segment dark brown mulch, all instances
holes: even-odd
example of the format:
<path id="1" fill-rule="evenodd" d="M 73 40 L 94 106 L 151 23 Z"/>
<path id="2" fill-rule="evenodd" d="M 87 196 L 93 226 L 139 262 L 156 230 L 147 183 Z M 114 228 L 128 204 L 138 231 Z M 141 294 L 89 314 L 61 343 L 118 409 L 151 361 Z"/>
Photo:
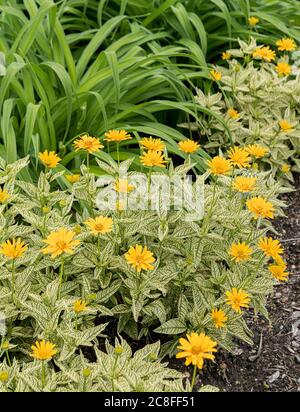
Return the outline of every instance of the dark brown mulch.
<path id="1" fill-rule="evenodd" d="M 287 283 L 277 286 L 273 296 L 269 298 L 268 309 L 272 325 L 261 316 L 249 315 L 248 323 L 254 333 L 254 347 L 238 342 L 235 351 L 235 355 L 223 352 L 218 354 L 215 363 L 210 363 L 202 372 L 197 384 L 208 384 L 216 386 L 222 391 L 237 392 L 260 392 L 264 391 L 275 392 L 295 392 L 300 391 L 300 180 L 298 175 L 295 185 L 296 191 L 282 196 L 288 207 L 285 212 L 288 218 L 276 219 L 275 227 L 279 234 L 279 238 L 285 247 L 285 258 L 289 264 L 290 278 Z M 176 369 L 189 371 L 176 362 Z"/>

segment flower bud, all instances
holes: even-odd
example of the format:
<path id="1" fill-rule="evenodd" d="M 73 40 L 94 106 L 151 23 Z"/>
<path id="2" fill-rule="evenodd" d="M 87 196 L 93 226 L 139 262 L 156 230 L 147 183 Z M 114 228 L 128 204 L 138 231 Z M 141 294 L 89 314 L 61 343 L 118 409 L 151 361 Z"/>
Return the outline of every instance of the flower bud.
<path id="1" fill-rule="evenodd" d="M 120 355 L 123 353 L 124 349 L 120 346 L 119 346 L 115 348 L 115 354 Z"/>
<path id="2" fill-rule="evenodd" d="M 9 377 L 9 373 L 6 371 L 1 371 L 0 374 L 0 382 L 4 382 L 8 381 Z"/>
<path id="3" fill-rule="evenodd" d="M 86 378 L 90 376 L 91 372 L 92 371 L 88 368 L 84 368 L 86 369 L 83 369 L 82 374 L 84 378 Z"/>

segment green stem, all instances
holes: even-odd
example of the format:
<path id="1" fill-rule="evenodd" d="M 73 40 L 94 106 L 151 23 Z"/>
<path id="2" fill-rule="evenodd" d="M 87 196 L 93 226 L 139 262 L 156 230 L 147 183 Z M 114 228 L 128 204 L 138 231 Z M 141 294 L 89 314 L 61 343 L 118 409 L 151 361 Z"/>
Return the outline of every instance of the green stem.
<path id="1" fill-rule="evenodd" d="M 100 257 L 101 243 L 100 235 L 98 234 L 97 244 L 98 250 L 98 257 Z"/>
<path id="2" fill-rule="evenodd" d="M 147 188 L 148 192 L 148 207 L 150 211 L 151 203 L 150 189 L 151 187 L 151 181 L 152 167 L 151 167 L 148 174 L 148 186 L 147 184 L 148 190 Z"/>
<path id="3" fill-rule="evenodd" d="M 89 152 L 87 152 L 87 156 L 86 159 L 88 174 L 90 171 L 90 165 L 89 156 Z"/>
<path id="4" fill-rule="evenodd" d="M 13 258 L 12 263 L 12 285 L 11 283 L 12 289 L 12 293 L 13 301 L 15 301 L 15 261 Z"/>
<path id="5" fill-rule="evenodd" d="M 42 367 L 41 376 L 42 388 L 44 388 L 45 384 L 45 361 L 42 361 Z"/>
<path id="6" fill-rule="evenodd" d="M 5 351 L 7 360 L 9 366 L 12 367 L 12 365 L 9 354 L 8 350 Z"/>
<path id="7" fill-rule="evenodd" d="M 115 392 L 115 387 L 114 383 L 115 375 L 115 370 L 117 365 L 118 359 L 118 355 L 115 355 L 116 357 L 113 368 L 112 375 L 112 392 Z"/>
<path id="8" fill-rule="evenodd" d="M 118 167 L 120 162 L 119 153 L 119 143 L 116 144 L 117 148 L 117 157 Z"/>
<path id="9" fill-rule="evenodd" d="M 190 392 L 192 392 L 194 387 L 195 381 L 197 370 L 197 365 L 194 365 L 194 367 L 192 379 Z"/>
<path id="10" fill-rule="evenodd" d="M 87 378 L 85 377 L 84 376 L 83 388 L 83 392 L 86 392 L 86 382 Z"/>
<path id="11" fill-rule="evenodd" d="M 60 268 L 59 277 L 59 285 L 58 298 L 60 298 L 60 294 L 61 288 L 63 282 L 64 274 L 64 259 L 62 259 Z"/>
<path id="12" fill-rule="evenodd" d="M 78 315 L 76 312 L 75 319 L 75 330 L 79 329 L 78 328 Z"/>

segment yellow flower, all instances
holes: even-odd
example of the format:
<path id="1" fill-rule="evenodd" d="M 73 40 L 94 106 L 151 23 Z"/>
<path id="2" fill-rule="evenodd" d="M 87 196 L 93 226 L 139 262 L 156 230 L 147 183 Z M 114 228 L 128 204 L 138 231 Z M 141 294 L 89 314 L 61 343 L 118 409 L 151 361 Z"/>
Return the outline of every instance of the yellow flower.
<path id="1" fill-rule="evenodd" d="M 46 166 L 50 168 L 55 168 L 60 161 L 62 159 L 53 151 L 48 152 L 48 150 L 45 150 L 42 154 L 40 151 L 39 156 L 39 158 L 43 163 Z"/>
<path id="2" fill-rule="evenodd" d="M 258 144 L 252 144 L 254 145 L 249 145 L 245 147 L 245 150 L 252 156 L 256 158 L 260 158 L 265 156 L 268 152 L 269 150 L 262 146 Z"/>
<path id="3" fill-rule="evenodd" d="M 296 44 L 294 40 L 290 38 L 285 38 L 278 40 L 276 43 L 277 47 L 279 51 L 294 51 L 296 48 Z"/>
<path id="4" fill-rule="evenodd" d="M 249 260 L 250 257 L 253 251 L 245 242 L 239 242 L 237 243 L 233 243 L 230 248 L 229 253 L 232 257 L 232 261 L 233 260 L 236 262 L 245 261 Z"/>
<path id="5" fill-rule="evenodd" d="M 291 167 L 290 165 L 285 163 L 285 164 L 282 165 L 281 170 L 283 173 L 289 173 L 291 168 Z"/>
<path id="6" fill-rule="evenodd" d="M 10 197 L 8 193 L 4 188 L 3 190 L 0 186 L 0 203 L 2 203 L 6 202 L 6 200 Z"/>
<path id="7" fill-rule="evenodd" d="M 218 81 L 221 80 L 222 76 L 223 75 L 219 72 L 215 70 L 210 70 L 210 73 L 211 77 L 214 81 Z"/>
<path id="8" fill-rule="evenodd" d="M 287 265 L 283 258 L 279 255 L 278 255 L 274 257 L 274 259 L 277 264 L 277 265 L 284 266 L 286 269 Z"/>
<path id="9" fill-rule="evenodd" d="M 153 257 L 153 253 L 148 250 L 146 246 L 144 246 L 136 244 L 135 247 L 131 246 L 127 253 L 125 255 L 125 260 L 126 258 L 127 263 L 134 267 L 137 271 L 137 272 L 141 272 L 142 268 L 144 270 L 150 270 L 154 269 L 153 263 L 155 262 L 155 258 Z"/>
<path id="10" fill-rule="evenodd" d="M 6 371 L 0 371 L 0 382 L 7 382 L 9 378 L 9 373 Z"/>
<path id="11" fill-rule="evenodd" d="M 282 119 L 284 120 L 279 121 L 279 124 L 281 129 L 284 133 L 288 133 L 294 130 L 292 125 L 286 120 Z"/>
<path id="12" fill-rule="evenodd" d="M 178 144 L 179 149 L 184 152 L 189 154 L 194 153 L 200 148 L 200 145 L 196 142 L 190 139 L 185 139 L 187 140 L 180 141 Z"/>
<path id="13" fill-rule="evenodd" d="M 230 172 L 231 168 L 231 164 L 229 160 L 224 159 L 224 158 L 219 156 L 215 156 L 212 160 L 207 162 L 209 169 L 212 174 L 219 175 L 227 174 Z"/>
<path id="14" fill-rule="evenodd" d="M 36 341 L 35 345 L 31 346 L 32 351 L 31 356 L 39 360 L 50 360 L 57 352 L 56 348 L 55 350 L 56 345 L 50 342 L 44 341 L 46 340 L 42 340 L 40 341 Z"/>
<path id="15" fill-rule="evenodd" d="M 84 150 L 91 154 L 91 153 L 99 151 L 100 149 L 104 147 L 100 142 L 99 139 L 86 134 L 84 135 L 83 135 L 78 139 L 74 141 L 73 145 L 76 151 L 80 150 Z"/>
<path id="16" fill-rule="evenodd" d="M 250 26 L 254 26 L 259 23 L 260 19 L 259 21 L 259 18 L 252 16 L 248 18 L 248 22 Z"/>
<path id="17" fill-rule="evenodd" d="M 237 119 L 239 116 L 239 115 L 238 111 L 233 108 L 229 108 L 227 112 L 228 116 L 233 119 Z"/>
<path id="18" fill-rule="evenodd" d="M 235 147 L 230 149 L 227 153 L 228 153 L 229 160 L 230 162 L 233 166 L 237 166 L 239 168 L 245 168 L 250 167 L 249 160 L 250 162 L 249 154 L 245 149 L 241 148 L 235 146 Z"/>
<path id="19" fill-rule="evenodd" d="M 129 184 L 127 179 L 119 179 L 119 180 L 115 182 L 114 187 L 113 185 L 114 190 L 120 193 L 129 193 L 135 189 L 134 185 L 130 184 Z"/>
<path id="20" fill-rule="evenodd" d="M 284 61 L 280 61 L 282 62 L 278 62 L 276 68 L 275 68 L 278 73 L 278 74 L 287 76 L 291 74 L 292 70 L 291 66 L 286 62 Z"/>
<path id="21" fill-rule="evenodd" d="M 233 289 L 231 291 L 227 291 L 226 294 L 227 298 L 226 299 L 226 303 L 231 306 L 233 310 L 239 313 L 241 312 L 241 308 L 248 308 L 249 306 L 250 298 L 248 294 L 244 291 L 240 289 L 235 288 L 231 288 Z"/>
<path id="22" fill-rule="evenodd" d="M 97 216 L 95 219 L 89 218 L 85 223 L 90 229 L 93 234 L 97 235 L 101 233 L 101 234 L 108 233 L 112 231 L 112 226 L 113 222 L 112 218 L 103 216 Z"/>
<path id="23" fill-rule="evenodd" d="M 73 240 L 74 235 L 75 237 L 75 232 L 72 231 L 65 228 L 62 228 L 49 234 L 47 238 L 42 241 L 49 245 L 41 251 L 45 254 L 51 254 L 53 259 L 63 253 L 72 254 L 74 253 L 73 249 L 81 242 L 78 240 Z"/>
<path id="24" fill-rule="evenodd" d="M 254 58 L 258 57 L 268 62 L 270 62 L 273 60 L 275 60 L 276 54 L 273 50 L 271 50 L 269 46 L 264 46 L 266 47 L 261 47 L 256 49 L 252 54 Z"/>
<path id="25" fill-rule="evenodd" d="M 258 180 L 254 177 L 249 177 L 239 176 L 234 179 L 233 184 L 234 189 L 238 191 L 243 193 L 247 193 L 254 190 L 256 187 L 256 180 Z"/>
<path id="26" fill-rule="evenodd" d="M 281 243 L 277 240 L 270 237 L 264 237 L 259 240 L 258 245 L 259 249 L 263 251 L 266 256 L 269 256 L 275 259 L 281 254 L 283 253 L 283 249 Z"/>
<path id="27" fill-rule="evenodd" d="M 73 308 L 75 313 L 77 314 L 82 312 L 86 310 L 87 306 L 87 303 L 83 300 L 79 299 L 75 301 L 74 304 Z"/>
<path id="28" fill-rule="evenodd" d="M 186 358 L 185 363 L 186 367 L 191 364 L 195 366 L 196 365 L 199 369 L 203 369 L 204 359 L 214 360 L 216 358 L 212 353 L 217 351 L 216 347 L 217 343 L 208 336 L 203 333 L 198 334 L 193 332 L 189 335 L 187 335 L 187 339 L 181 338 L 179 340 L 180 345 L 178 347 L 182 352 L 177 353 L 176 356 L 177 359 Z"/>
<path id="29" fill-rule="evenodd" d="M 287 281 L 288 275 L 289 277 L 289 272 L 285 271 L 286 267 L 285 265 L 279 264 L 273 264 L 268 266 L 269 270 L 273 276 L 273 277 L 279 281 Z"/>
<path id="30" fill-rule="evenodd" d="M 224 327 L 226 322 L 228 319 L 223 310 L 219 309 L 213 309 L 211 313 L 211 316 L 214 322 L 216 328 L 220 328 Z"/>
<path id="31" fill-rule="evenodd" d="M 151 167 L 156 166 L 161 167 L 165 167 L 164 163 L 166 163 L 166 161 L 164 158 L 163 154 L 160 152 L 152 150 L 149 150 L 149 151 L 143 154 L 140 158 L 141 163 L 145 166 Z"/>
<path id="32" fill-rule="evenodd" d="M 11 259 L 15 259 L 22 256 L 24 253 L 28 248 L 28 246 L 19 238 L 15 239 L 14 237 L 12 240 L 8 240 L 1 245 L 0 254 L 2 254 Z"/>
<path id="33" fill-rule="evenodd" d="M 75 182 L 79 181 L 80 177 L 80 174 L 74 174 L 72 175 L 66 175 L 66 179 L 71 183 L 77 183 Z"/>
<path id="34" fill-rule="evenodd" d="M 109 141 L 113 141 L 118 142 L 124 141 L 132 139 L 132 137 L 124 130 L 111 130 L 106 133 L 105 134 L 105 140 Z"/>
<path id="35" fill-rule="evenodd" d="M 142 147 L 149 150 L 159 151 L 163 151 L 165 147 L 165 145 L 163 141 L 159 138 L 156 138 L 151 137 L 147 138 L 144 138 L 139 142 Z"/>
<path id="36" fill-rule="evenodd" d="M 270 202 L 266 200 L 262 197 L 256 197 L 249 199 L 246 203 L 248 208 L 254 215 L 256 219 L 260 217 L 263 218 L 271 218 L 271 220 L 274 216 L 274 208 L 271 202 Z"/>
<path id="37" fill-rule="evenodd" d="M 228 51 L 226 51 L 222 53 L 222 59 L 225 60 L 229 60 L 231 57 L 231 53 Z"/>

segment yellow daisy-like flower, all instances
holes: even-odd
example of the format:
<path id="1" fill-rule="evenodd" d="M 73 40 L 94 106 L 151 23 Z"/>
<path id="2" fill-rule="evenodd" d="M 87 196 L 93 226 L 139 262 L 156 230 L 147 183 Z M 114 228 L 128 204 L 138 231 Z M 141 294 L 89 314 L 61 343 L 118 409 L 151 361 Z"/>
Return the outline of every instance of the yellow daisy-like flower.
<path id="1" fill-rule="evenodd" d="M 135 189 L 135 186 L 131 184 L 129 184 L 127 179 L 120 179 L 115 182 L 113 187 L 115 191 L 116 191 L 120 193 L 129 193 Z"/>
<path id="2" fill-rule="evenodd" d="M 105 134 L 105 140 L 110 141 L 119 142 L 128 140 L 132 139 L 131 135 L 126 131 L 124 130 L 111 130 L 106 133 Z"/>
<path id="3" fill-rule="evenodd" d="M 200 145 L 196 142 L 190 139 L 185 139 L 187 140 L 180 141 L 178 144 L 179 149 L 185 153 L 191 154 L 196 152 L 200 147 Z"/>
<path id="4" fill-rule="evenodd" d="M 211 353 L 217 352 L 216 345 L 217 347 L 217 342 L 214 341 L 208 336 L 203 333 L 198 334 L 193 332 L 189 335 L 187 335 L 187 339 L 181 338 L 179 340 L 180 346 L 179 344 L 178 349 L 182 351 L 176 354 L 176 359 L 186 358 L 185 363 L 186 367 L 191 364 L 198 367 L 199 369 L 203 369 L 204 360 L 207 359 L 214 360 L 215 356 Z"/>
<path id="5" fill-rule="evenodd" d="M 226 51 L 222 53 L 222 60 L 229 60 L 231 57 L 231 53 L 228 51 Z"/>
<path id="6" fill-rule="evenodd" d="M 156 166 L 159 167 L 165 167 L 166 160 L 164 159 L 164 155 L 160 152 L 159 151 L 149 150 L 149 151 L 143 154 L 140 158 L 141 163 L 145 166 L 152 167 Z"/>
<path id="7" fill-rule="evenodd" d="M 212 160 L 207 162 L 209 169 L 212 174 L 219 175 L 225 175 L 229 173 L 232 168 L 231 165 L 230 161 L 219 156 L 215 156 Z"/>
<path id="8" fill-rule="evenodd" d="M 245 150 L 252 156 L 256 158 L 260 158 L 265 156 L 269 151 L 268 149 L 258 144 L 252 144 L 254 145 L 249 145 L 245 147 Z"/>
<path id="9" fill-rule="evenodd" d="M 256 49 L 252 54 L 254 58 L 260 58 L 268 62 L 270 62 L 273 60 L 275 60 L 276 54 L 273 50 L 271 50 L 269 46 L 264 46 L 266 47 L 261 47 Z"/>
<path id="10" fill-rule="evenodd" d="M 78 182 L 80 178 L 80 174 L 74 174 L 72 175 L 66 175 L 66 179 L 71 183 L 73 184 L 74 183 Z"/>
<path id="11" fill-rule="evenodd" d="M 249 165 L 250 159 L 249 154 L 245 149 L 241 148 L 235 146 L 228 151 L 228 155 L 230 163 L 234 166 L 236 166 L 239 168 L 245 168 L 250 167 L 250 163 Z"/>
<path id="12" fill-rule="evenodd" d="M 80 240 L 73 240 L 76 233 L 72 231 L 65 228 L 62 228 L 49 234 L 47 238 L 42 241 L 49 245 L 41 251 L 45 254 L 51 254 L 51 257 L 54 258 L 62 254 L 62 253 L 73 254 L 76 246 L 80 244 Z"/>
<path id="13" fill-rule="evenodd" d="M 223 310 L 219 309 L 213 309 L 211 313 L 211 316 L 214 322 L 216 328 L 220 328 L 224 327 L 226 322 L 228 319 Z"/>
<path id="14" fill-rule="evenodd" d="M 55 350 L 56 345 L 50 342 L 44 341 L 46 340 L 42 340 L 40 341 L 36 341 L 35 345 L 31 346 L 32 351 L 31 356 L 39 360 L 50 360 L 57 352 L 56 348 Z"/>
<path id="15" fill-rule="evenodd" d="M 227 112 L 228 116 L 233 119 L 237 119 L 239 116 L 239 115 L 238 111 L 233 108 L 229 108 Z"/>
<path id="16" fill-rule="evenodd" d="M 233 243 L 230 248 L 229 253 L 234 261 L 237 262 L 245 261 L 249 260 L 251 255 L 253 251 L 245 242 L 239 242 L 237 243 Z"/>
<path id="17" fill-rule="evenodd" d="M 294 40 L 290 38 L 282 38 L 284 39 L 279 39 L 276 43 L 276 45 L 279 51 L 294 51 L 296 48 L 296 44 Z"/>
<path id="18" fill-rule="evenodd" d="M 256 187 L 256 180 L 258 180 L 254 177 L 249 177 L 239 176 L 234 179 L 233 184 L 234 189 L 242 193 L 247 193 L 254 190 Z"/>
<path id="19" fill-rule="evenodd" d="M 254 16 L 252 16 L 248 18 L 248 22 L 250 26 L 254 26 L 258 24 L 260 20 L 258 20 L 260 19 Z"/>
<path id="20" fill-rule="evenodd" d="M 289 272 L 285 271 L 286 269 L 286 265 L 279 264 L 273 264 L 268 266 L 269 270 L 273 276 L 273 277 L 279 281 L 287 281 L 289 274 Z"/>
<path id="21" fill-rule="evenodd" d="M 288 133 L 294 130 L 293 126 L 286 120 L 285 121 L 284 119 L 279 121 L 279 125 L 282 132 L 287 133 Z"/>
<path id="22" fill-rule="evenodd" d="M 277 264 L 277 265 L 284 266 L 286 269 L 287 265 L 283 258 L 279 255 L 278 255 L 274 257 L 274 259 Z"/>
<path id="23" fill-rule="evenodd" d="M 78 314 L 86 310 L 87 306 L 87 303 L 83 300 L 79 299 L 74 302 L 73 309 L 76 314 Z"/>
<path id="24" fill-rule="evenodd" d="M 97 216 L 95 219 L 89 218 L 85 223 L 90 229 L 92 233 L 96 235 L 108 233 L 112 231 L 112 226 L 113 222 L 112 218 L 103 216 Z"/>
<path id="25" fill-rule="evenodd" d="M 278 62 L 276 68 L 275 68 L 278 73 L 278 74 L 282 75 L 287 76 L 291 74 L 292 70 L 291 66 L 286 62 L 284 61 L 280 61 L 282 62 Z"/>
<path id="26" fill-rule="evenodd" d="M 241 308 L 248 308 L 249 306 L 250 298 L 247 292 L 244 291 L 240 289 L 234 288 L 233 287 L 231 291 L 227 291 L 226 294 L 227 298 L 226 299 L 226 303 L 232 307 L 232 309 L 238 313 L 241 313 Z"/>
<path id="27" fill-rule="evenodd" d="M 1 245 L 0 254 L 2 254 L 11 259 L 15 259 L 22 256 L 24 253 L 28 248 L 28 246 L 19 238 L 15 239 L 14 237 L 12 240 L 8 240 Z"/>
<path id="28" fill-rule="evenodd" d="M 248 209 L 253 213 L 255 218 L 271 218 L 271 220 L 274 216 L 274 208 L 271 202 L 270 202 L 266 200 L 262 197 L 255 197 L 248 200 L 247 200 L 246 204 Z"/>
<path id="29" fill-rule="evenodd" d="M 163 151 L 165 147 L 165 143 L 159 138 L 156 138 L 150 137 L 148 138 L 144 138 L 139 142 L 142 147 L 148 150 L 161 151 Z"/>
<path id="30" fill-rule="evenodd" d="M 290 165 L 285 163 L 285 164 L 282 165 L 281 170 L 283 173 L 289 173 L 291 168 L 291 167 Z"/>
<path id="31" fill-rule="evenodd" d="M 1 186 L 0 188 L 0 203 L 4 203 L 5 202 L 9 199 L 10 195 L 8 193 L 4 188 L 3 190 Z"/>
<path id="32" fill-rule="evenodd" d="M 270 237 L 264 237 L 259 240 L 258 245 L 259 249 L 263 251 L 265 255 L 274 258 L 272 259 L 276 259 L 279 255 L 283 253 L 283 249 L 281 243 L 277 240 Z"/>
<path id="33" fill-rule="evenodd" d="M 219 72 L 215 70 L 210 70 L 210 73 L 211 77 L 214 81 L 218 81 L 221 80 L 222 76 L 223 75 Z"/>
<path id="34" fill-rule="evenodd" d="M 48 152 L 48 150 L 46 150 L 42 153 L 41 151 L 39 154 L 39 158 L 45 166 L 46 166 L 50 168 L 55 168 L 60 161 L 62 159 L 53 151 Z"/>
<path id="35" fill-rule="evenodd" d="M 76 151 L 80 150 L 84 150 L 91 154 L 91 153 L 99 151 L 100 149 L 104 147 L 97 138 L 90 136 L 86 134 L 87 135 L 83 135 L 78 139 L 74 141 L 73 145 Z"/>
<path id="36" fill-rule="evenodd" d="M 128 264 L 132 266 L 136 269 L 137 272 L 141 272 L 141 270 L 153 270 L 154 266 L 151 264 L 155 262 L 155 259 L 152 252 L 150 252 L 146 246 L 144 246 L 136 244 L 135 246 L 131 246 L 127 253 L 125 254 L 125 258 Z"/>

